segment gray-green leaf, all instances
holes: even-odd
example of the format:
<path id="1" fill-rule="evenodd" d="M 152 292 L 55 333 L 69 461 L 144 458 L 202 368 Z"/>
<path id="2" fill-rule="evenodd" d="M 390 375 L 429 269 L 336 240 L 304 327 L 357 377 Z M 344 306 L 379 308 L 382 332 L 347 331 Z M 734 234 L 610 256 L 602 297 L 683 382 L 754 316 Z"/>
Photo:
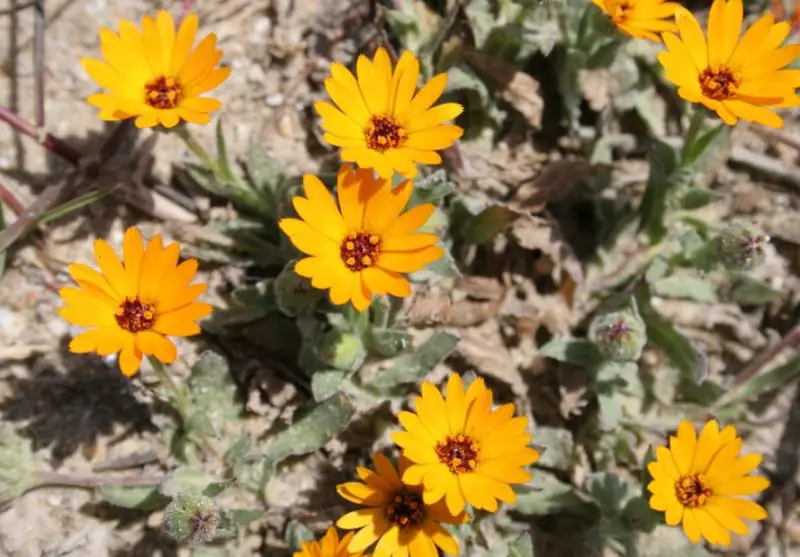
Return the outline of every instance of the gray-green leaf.
<path id="1" fill-rule="evenodd" d="M 124 508 L 146 511 L 150 511 L 164 507 L 169 503 L 170 499 L 159 493 L 158 487 L 152 486 L 135 486 L 131 487 L 116 485 L 106 485 L 98 488 L 97 492 L 103 500 L 116 506 Z"/>
<path id="2" fill-rule="evenodd" d="M 688 275 L 674 275 L 657 281 L 652 284 L 653 293 L 662 297 L 694 300 L 699 302 L 710 303 L 714 303 L 718 302 L 718 298 L 714 288 L 711 284 L 700 278 Z"/>
<path id="3" fill-rule="evenodd" d="M 539 356 L 554 359 L 559 361 L 587 367 L 593 366 L 601 362 L 603 358 L 599 351 L 594 343 L 586 339 L 564 339 L 562 340 L 552 340 L 539 349 Z"/>
<path id="4" fill-rule="evenodd" d="M 400 384 L 417 382 L 424 377 L 440 362 L 452 353 L 458 342 L 458 337 L 443 331 L 436 332 L 414 351 L 405 353 L 396 358 L 390 368 L 381 372 L 372 380 L 371 385 L 380 390 L 388 390 Z"/>
<path id="5" fill-rule="evenodd" d="M 519 536 L 511 545 L 509 549 L 508 557 L 535 557 L 533 543 L 532 539 L 529 533 L 526 532 Z"/>

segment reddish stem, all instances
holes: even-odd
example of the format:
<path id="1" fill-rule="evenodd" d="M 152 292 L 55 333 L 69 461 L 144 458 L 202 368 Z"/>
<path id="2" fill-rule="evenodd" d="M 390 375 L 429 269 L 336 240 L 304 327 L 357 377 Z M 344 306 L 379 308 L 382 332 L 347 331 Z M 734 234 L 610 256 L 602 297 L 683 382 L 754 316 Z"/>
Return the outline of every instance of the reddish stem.
<path id="1" fill-rule="evenodd" d="M 48 133 L 40 135 L 34 126 L 13 112 L 3 107 L 0 107 L 0 120 L 7 122 L 18 131 L 34 139 L 47 149 L 53 152 L 74 165 L 78 165 L 82 156 L 80 152 L 66 143 L 62 140 Z"/>
<path id="2" fill-rule="evenodd" d="M 13 194 L 10 190 L 7 189 L 4 185 L 0 183 L 0 200 L 12 210 L 16 215 L 20 215 L 26 209 L 17 198 Z"/>

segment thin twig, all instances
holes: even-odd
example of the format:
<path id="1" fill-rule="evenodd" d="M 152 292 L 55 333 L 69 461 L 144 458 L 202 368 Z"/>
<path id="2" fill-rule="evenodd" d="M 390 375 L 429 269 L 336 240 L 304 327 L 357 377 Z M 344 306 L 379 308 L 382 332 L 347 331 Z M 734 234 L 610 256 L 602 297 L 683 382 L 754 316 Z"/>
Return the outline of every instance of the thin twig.
<path id="1" fill-rule="evenodd" d="M 60 139 L 48 133 L 40 134 L 34 126 L 13 112 L 4 107 L 0 107 L 0 120 L 7 122 L 18 131 L 32 138 L 44 147 L 74 165 L 78 165 L 82 157 L 81 153 Z"/>
<path id="2" fill-rule="evenodd" d="M 163 480 L 163 476 L 124 476 L 104 475 L 88 476 L 67 474 L 49 471 L 39 471 L 37 474 L 37 481 L 33 489 L 45 486 L 65 486 L 89 489 L 93 489 L 99 487 L 113 485 L 130 487 L 143 486 L 155 486 L 160 484 Z"/>
<path id="3" fill-rule="evenodd" d="M 44 0 L 36 0 L 36 4 L 34 14 L 34 27 L 35 39 L 33 52 L 34 56 L 35 96 L 35 118 L 36 126 L 41 129 L 45 124 L 45 29 L 45 17 Z"/>
<path id="4" fill-rule="evenodd" d="M 25 209 L 21 202 L 14 196 L 15 195 L 0 182 L 0 200 L 12 210 L 16 215 L 20 215 Z"/>

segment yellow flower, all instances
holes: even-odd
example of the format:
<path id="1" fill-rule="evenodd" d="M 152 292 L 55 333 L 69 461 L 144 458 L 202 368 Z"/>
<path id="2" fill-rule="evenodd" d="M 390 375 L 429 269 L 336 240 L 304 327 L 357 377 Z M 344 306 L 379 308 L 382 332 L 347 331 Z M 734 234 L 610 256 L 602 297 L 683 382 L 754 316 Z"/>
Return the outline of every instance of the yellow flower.
<path id="1" fill-rule="evenodd" d="M 509 484 L 528 482 L 532 476 L 523 468 L 539 459 L 539 453 L 528 445 L 533 437 L 527 433 L 528 421 L 525 416 L 513 417 L 516 407 L 510 402 L 492 411 L 492 393 L 480 378 L 474 381 L 465 392 L 463 382 L 458 374 L 452 373 L 448 380 L 445 399 L 433 384 L 427 381 L 422 384 L 421 395 L 416 398 L 416 413 L 404 411 L 399 414 L 399 420 L 405 430 L 392 435 L 392 440 L 403 448 L 403 455 L 414 463 L 404 472 L 403 481 L 412 485 L 424 485 L 424 502 L 430 504 L 444 499 L 450 512 L 460 513 L 467 502 L 475 508 L 495 512 L 498 507 L 497 499 L 510 503 L 515 502 L 515 494 Z"/>
<path id="2" fill-rule="evenodd" d="M 119 353 L 119 365 L 123 375 L 132 376 L 138 371 L 143 355 L 151 355 L 165 363 L 172 363 L 177 357 L 176 347 L 166 336 L 189 336 L 198 334 L 201 328 L 194 322 L 209 314 L 213 308 L 208 304 L 194 301 L 208 289 L 206 283 L 190 284 L 199 264 L 193 258 L 178 264 L 180 247 L 178 243 L 172 243 L 163 248 L 160 235 L 153 236 L 146 248 L 139 230 L 132 227 L 125 232 L 123 244 L 123 264 L 107 242 L 99 239 L 95 240 L 94 249 L 100 272 L 82 264 L 71 264 L 68 271 L 79 287 L 63 287 L 59 293 L 67 305 L 61 308 L 60 316 L 71 324 L 91 329 L 73 338 L 69 345 L 70 351 L 76 353 L 95 352 L 102 356 Z"/>
<path id="3" fill-rule="evenodd" d="M 645 38 L 660 43 L 659 33 L 676 30 L 675 24 L 671 21 L 679 4 L 662 0 L 592 0 L 609 18 L 616 28 L 628 35 L 635 38 Z"/>
<path id="4" fill-rule="evenodd" d="M 294 553 L 292 557 L 371 557 L 360 552 L 353 552 L 349 551 L 348 546 L 353 537 L 354 533 L 349 533 L 340 540 L 339 536 L 335 528 L 330 527 L 321 541 L 305 542 L 301 544 L 302 550 Z"/>
<path id="5" fill-rule="evenodd" d="M 106 27 L 100 31 L 102 55 L 106 61 L 84 58 L 80 61 L 92 79 L 109 93 L 91 95 L 86 101 L 100 109 L 99 117 L 103 120 L 115 121 L 135 117 L 136 127 L 149 128 L 159 124 L 171 129 L 182 120 L 198 124 L 207 124 L 210 119 L 209 114 L 222 106 L 218 100 L 199 96 L 218 87 L 230 75 L 230 68 L 217 68 L 223 52 L 216 48 L 216 34 L 208 35 L 192 50 L 198 26 L 197 14 L 189 14 L 176 32 L 175 22 L 168 11 L 160 11 L 155 20 L 148 16 L 143 17 L 141 33 L 132 21 L 119 20 L 119 35 Z"/>
<path id="6" fill-rule="evenodd" d="M 404 458 L 400 458 L 400 476 L 386 456 L 380 453 L 374 453 L 373 460 L 375 471 L 360 466 L 357 471 L 363 482 L 350 482 L 337 486 L 337 492 L 347 500 L 366 507 L 349 513 L 337 520 L 337 526 L 344 529 L 359 529 L 348 546 L 351 551 L 362 551 L 377 541 L 374 551 L 374 556 L 391 557 L 435 557 L 439 555 L 437 546 L 447 554 L 454 555 L 458 554 L 458 542 L 440 523 L 459 524 L 466 520 L 465 513 L 451 514 L 443 504 L 428 505 L 424 502 L 421 488 L 403 483 L 400 478 L 408 464 Z"/>
<path id="7" fill-rule="evenodd" d="M 726 124 L 733 125 L 740 119 L 776 128 L 782 127 L 783 121 L 771 108 L 797 106 L 800 102 L 794 91 L 800 84 L 800 70 L 783 69 L 800 55 L 800 45 L 779 46 L 791 30 L 788 22 L 774 23 L 774 15 L 768 14 L 760 18 L 741 36 L 743 16 L 742 0 L 714 0 L 709 14 L 707 40 L 696 18 L 687 9 L 679 8 L 675 15 L 681 38 L 672 33 L 663 33 L 663 39 L 667 50 L 658 54 L 658 59 L 666 70 L 665 77 L 678 87 L 678 94 L 687 101 L 701 103 L 718 114 Z"/>
<path id="8" fill-rule="evenodd" d="M 357 60 L 356 77 L 340 63 L 333 63 L 331 68 L 332 76 L 325 80 L 325 88 L 336 106 L 320 101 L 314 105 L 321 118 L 325 141 L 342 148 L 341 160 L 356 163 L 361 168 L 374 168 L 382 178 L 390 178 L 394 171 L 408 178 L 416 176 L 416 163 L 432 165 L 441 164 L 441 158 L 436 151 L 448 148 L 462 135 L 463 129 L 454 125 L 443 125 L 463 112 L 463 107 L 455 102 L 432 106 L 445 90 L 448 77 L 444 73 L 436 75 L 415 95 L 419 72 L 419 60 L 410 52 L 404 52 L 393 72 L 391 61 L 385 49 L 379 47 L 372 62 L 362 54 Z"/>
<path id="9" fill-rule="evenodd" d="M 369 306 L 373 293 L 406 297 L 411 294 L 410 284 L 401 273 L 415 272 L 444 255 L 442 249 L 434 244 L 438 241 L 437 235 L 413 232 L 428 220 L 436 207 L 429 203 L 419 205 L 401 214 L 413 191 L 413 183 L 407 180 L 393 189 L 390 181 L 376 178 L 371 170 L 352 170 L 349 165 L 342 165 L 337 176 L 337 202 L 316 176 L 306 175 L 303 182 L 305 197 L 294 196 L 293 204 L 301 219 L 283 218 L 278 224 L 298 250 L 310 256 L 298 261 L 295 267 L 296 274 L 311 279 L 313 288 L 330 289 L 331 302 L 339 306 L 349 301 L 361 312 Z"/>
<path id="10" fill-rule="evenodd" d="M 666 524 L 673 526 L 682 522 L 684 531 L 692 542 L 697 543 L 702 536 L 710 543 L 729 546 L 731 542 L 729 530 L 744 536 L 749 530 L 741 519 L 764 520 L 768 513 L 758 504 L 739 497 L 761 492 L 770 485 L 766 478 L 749 475 L 762 461 L 760 454 L 738 455 L 742 447 L 742 441 L 731 424 L 720 431 L 716 420 L 707 421 L 698 438 L 691 421 L 683 420 L 678 427 L 677 436 L 670 436 L 669 448 L 663 446 L 656 448 L 656 460 L 647 466 L 653 479 L 647 487 L 651 493 L 650 508 L 666 512 Z"/>

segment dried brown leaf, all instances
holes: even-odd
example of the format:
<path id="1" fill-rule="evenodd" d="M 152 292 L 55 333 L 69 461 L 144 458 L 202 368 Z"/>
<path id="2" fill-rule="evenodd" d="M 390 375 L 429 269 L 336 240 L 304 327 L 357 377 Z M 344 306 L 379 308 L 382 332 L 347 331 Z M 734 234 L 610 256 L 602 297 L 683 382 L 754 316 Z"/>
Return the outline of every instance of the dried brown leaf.
<path id="1" fill-rule="evenodd" d="M 537 80 L 524 72 L 498 58 L 473 51 L 467 51 L 462 54 L 469 66 L 473 69 L 486 81 L 495 87 L 503 98 L 525 117 L 530 125 L 537 129 L 541 127 L 541 123 L 544 103 L 539 93 L 540 86 Z"/>
<path id="2" fill-rule="evenodd" d="M 526 398 L 527 386 L 521 375 L 517 365 L 506 346 L 496 321 L 488 321 L 480 326 L 467 329 L 462 332 L 457 351 L 471 365 L 482 374 L 491 376 L 508 384 L 516 396 Z"/>
<path id="3" fill-rule="evenodd" d="M 607 68 L 601 68 L 599 69 L 581 69 L 578 73 L 578 86 L 583 96 L 587 101 L 591 109 L 595 111 L 599 111 L 608 106 L 611 100 L 612 82 L 612 76 L 611 71 Z"/>
<path id="4" fill-rule="evenodd" d="M 470 298 L 475 300 L 496 301 L 501 299 L 505 292 L 505 288 L 501 285 L 497 279 L 487 277 L 471 276 L 461 277 L 457 282 L 455 286 L 456 290 L 462 291 Z"/>
<path id="5" fill-rule="evenodd" d="M 548 203 L 563 200 L 571 197 L 575 194 L 575 190 L 584 180 L 592 178 L 609 169 L 608 165 L 592 164 L 583 159 L 558 160 L 548 163 L 534 179 L 521 185 L 514 195 L 512 205 L 521 211 L 536 213 L 542 210 Z"/>
<path id="6" fill-rule="evenodd" d="M 408 312 L 408 321 L 411 326 L 419 326 L 445 325 L 459 327 L 468 327 L 482 323 L 497 314 L 500 304 L 500 300 L 486 301 L 478 301 L 464 300 L 453 302 L 448 294 L 434 293 L 430 293 L 415 298 Z"/>
<path id="7" fill-rule="evenodd" d="M 521 247 L 530 250 L 539 250 L 548 255 L 555 264 L 554 274 L 558 275 L 559 268 L 563 268 L 572 278 L 576 285 L 581 285 L 584 280 L 583 268 L 574 251 L 558 232 L 553 223 L 545 219 L 531 216 L 524 216 L 519 218 L 512 224 L 511 233 Z M 560 284 L 565 277 L 556 275 L 556 279 Z M 574 289 L 568 293 L 570 300 L 574 295 Z"/>

